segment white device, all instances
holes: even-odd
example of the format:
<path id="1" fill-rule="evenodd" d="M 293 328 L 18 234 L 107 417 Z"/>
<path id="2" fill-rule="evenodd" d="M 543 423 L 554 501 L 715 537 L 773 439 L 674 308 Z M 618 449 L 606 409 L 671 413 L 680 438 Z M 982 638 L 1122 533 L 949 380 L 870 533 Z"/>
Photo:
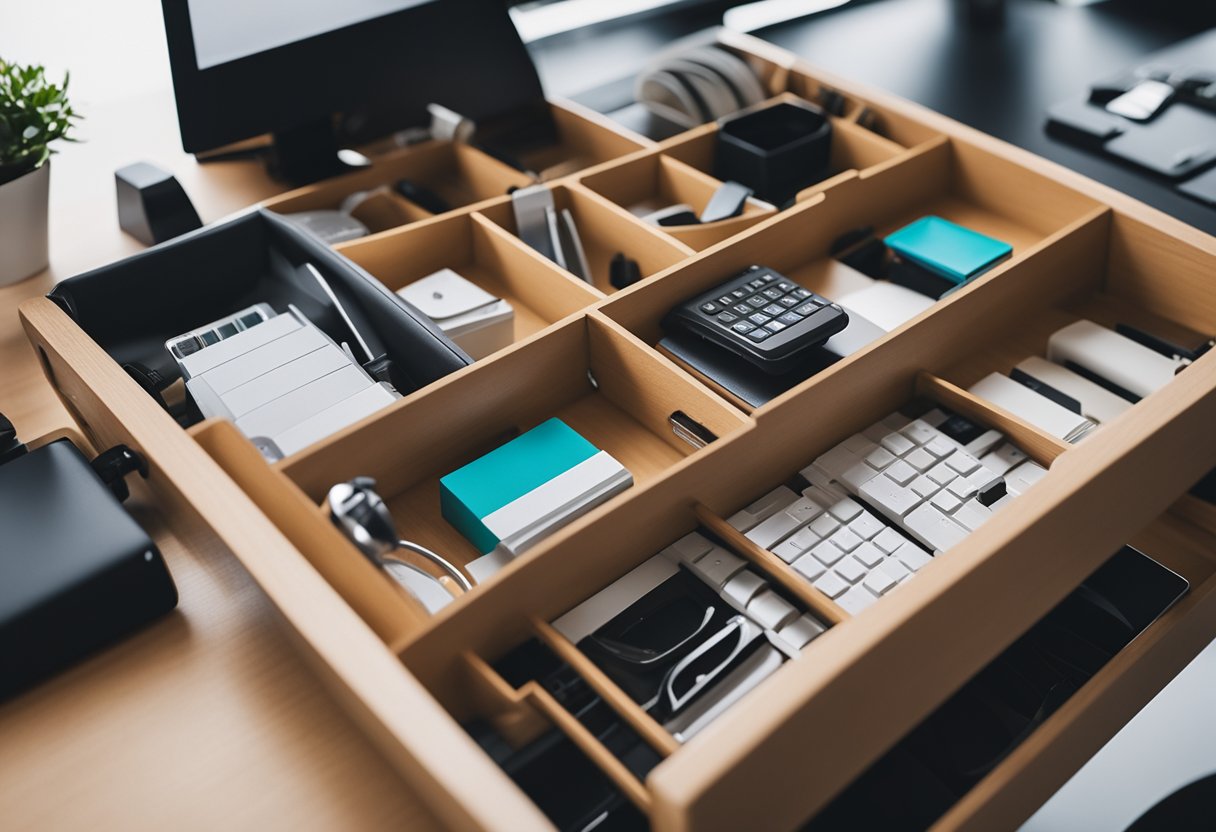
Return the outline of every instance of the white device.
<path id="1" fill-rule="evenodd" d="M 286 314 L 279 315 L 262 303 L 203 328 L 165 342 L 177 361 L 187 389 L 204 417 L 219 417 L 233 421 L 270 462 L 289 456 L 395 401 L 400 395 L 389 385 L 375 381 L 354 359 L 292 305 Z"/>
<path id="2" fill-rule="evenodd" d="M 1087 320 L 1080 320 L 1057 331 L 1048 340 L 1047 359 L 1063 366 L 1070 362 L 1139 397 L 1147 396 L 1170 382 L 1176 373 L 1188 364 L 1182 359 L 1169 358 L 1111 330 Z"/>
<path id="3" fill-rule="evenodd" d="M 489 293 L 451 269 L 444 268 L 398 290 L 397 294 L 425 314 L 450 338 L 474 359 L 481 359 L 511 344 L 514 336 L 514 310 L 508 302 Z"/>
<path id="4" fill-rule="evenodd" d="M 839 304 L 849 310 L 851 321 L 854 312 L 886 331 L 893 330 L 932 306 L 935 302 L 932 298 L 888 281 L 874 281 L 870 286 L 848 293 L 836 299 Z"/>
<path id="5" fill-rule="evenodd" d="M 1073 398 L 1081 404 L 1083 416 L 1101 425 L 1115 418 L 1132 406 L 1130 402 L 1066 368 L 1038 356 L 1031 356 L 1016 365 L 1019 370 Z"/>
<path id="6" fill-rule="evenodd" d="M 1068 409 L 1024 385 L 1000 373 L 994 372 L 972 385 L 968 391 L 1056 437 L 1070 443 L 1078 442 L 1096 428 L 1096 424 L 1083 416 Z"/>

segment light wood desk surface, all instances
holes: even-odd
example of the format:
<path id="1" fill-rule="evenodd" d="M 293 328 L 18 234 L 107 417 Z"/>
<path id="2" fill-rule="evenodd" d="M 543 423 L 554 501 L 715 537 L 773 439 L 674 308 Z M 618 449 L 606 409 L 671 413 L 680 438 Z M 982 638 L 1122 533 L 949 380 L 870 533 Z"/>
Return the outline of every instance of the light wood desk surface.
<path id="1" fill-rule="evenodd" d="M 110 829 L 121 830 L 267 830 L 433 829 L 438 826 L 408 786 L 388 767 L 297 656 L 267 599 L 221 545 L 186 550 L 132 497 L 137 516 L 155 536 L 181 593 L 178 611 L 152 627 L 0 707 L 0 827 L 6 830 Z M 118 229 L 112 171 L 129 162 L 147 160 L 174 171 L 208 223 L 277 191 L 257 162 L 234 162 L 201 166 L 181 151 L 171 94 L 165 89 L 90 111 L 82 144 L 65 146 L 52 163 L 50 271 L 0 292 L 0 411 L 12 418 L 22 437 L 31 438 L 71 423 L 41 374 L 15 312 L 20 301 L 46 292 L 58 280 L 139 250 L 141 246 Z"/>

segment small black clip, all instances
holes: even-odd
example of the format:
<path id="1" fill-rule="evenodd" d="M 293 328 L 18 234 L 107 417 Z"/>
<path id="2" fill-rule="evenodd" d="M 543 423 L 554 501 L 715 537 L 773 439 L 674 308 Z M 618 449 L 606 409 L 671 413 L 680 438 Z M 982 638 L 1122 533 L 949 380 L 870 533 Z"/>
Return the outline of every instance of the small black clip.
<path id="1" fill-rule="evenodd" d="M 127 475 L 136 472 L 144 479 L 148 478 L 149 470 L 147 462 L 142 455 L 125 445 L 117 445 L 98 455 L 91 463 L 92 468 L 120 501 L 125 501 L 129 496 L 129 488 L 125 479 Z"/>
<path id="2" fill-rule="evenodd" d="M 0 465 L 8 462 L 24 454 L 27 448 L 19 439 L 15 428 L 9 419 L 0 412 Z"/>

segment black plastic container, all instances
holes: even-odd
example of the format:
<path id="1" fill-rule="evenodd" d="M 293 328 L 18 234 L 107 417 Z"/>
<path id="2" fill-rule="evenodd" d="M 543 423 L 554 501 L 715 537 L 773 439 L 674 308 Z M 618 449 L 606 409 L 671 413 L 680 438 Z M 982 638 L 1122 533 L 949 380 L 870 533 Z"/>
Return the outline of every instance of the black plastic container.
<path id="1" fill-rule="evenodd" d="M 822 110 L 809 104 L 801 105 L 784 102 L 720 122 L 715 155 L 715 176 L 724 181 L 737 181 L 751 188 L 759 198 L 781 207 L 792 200 L 798 192 L 822 180 L 829 172 L 832 131 L 831 120 Z"/>

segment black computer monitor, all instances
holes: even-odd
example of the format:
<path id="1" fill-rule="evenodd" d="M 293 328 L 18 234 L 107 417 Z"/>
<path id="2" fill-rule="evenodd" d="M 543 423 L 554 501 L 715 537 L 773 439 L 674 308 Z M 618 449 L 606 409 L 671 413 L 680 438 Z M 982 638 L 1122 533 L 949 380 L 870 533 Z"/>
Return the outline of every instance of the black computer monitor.
<path id="1" fill-rule="evenodd" d="M 344 143 L 362 141 L 429 121 L 425 106 L 434 101 L 480 122 L 535 108 L 544 97 L 536 71 L 501 0 L 162 0 L 182 141 L 186 152 L 201 153 L 265 134 L 273 134 L 277 175 L 296 182 L 314 181 L 340 171 L 337 150 Z"/>

